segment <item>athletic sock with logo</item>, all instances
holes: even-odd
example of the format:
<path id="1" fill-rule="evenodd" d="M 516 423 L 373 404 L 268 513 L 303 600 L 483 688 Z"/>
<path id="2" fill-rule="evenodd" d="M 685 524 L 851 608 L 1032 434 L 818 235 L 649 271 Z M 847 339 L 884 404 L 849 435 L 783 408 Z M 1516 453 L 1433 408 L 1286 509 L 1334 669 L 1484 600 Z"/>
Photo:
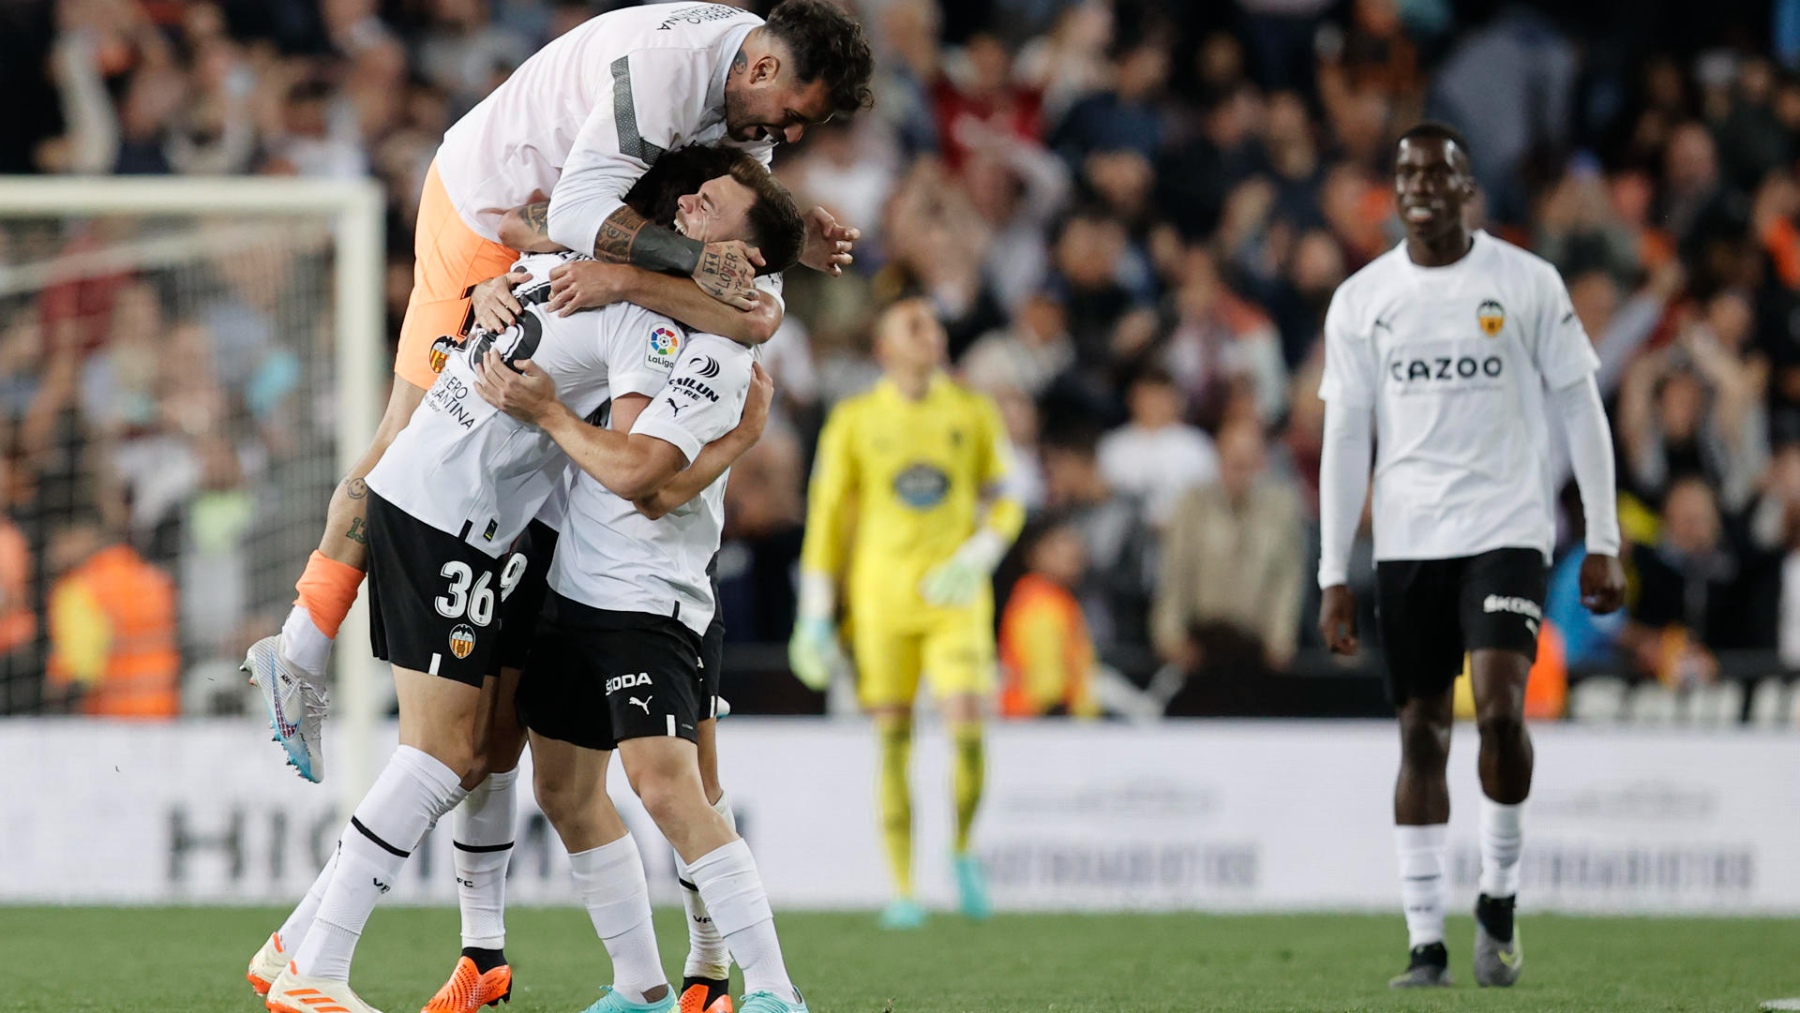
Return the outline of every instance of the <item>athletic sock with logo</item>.
<path id="1" fill-rule="evenodd" d="M 466 949 L 501 950 L 505 944 L 504 904 L 507 868 L 514 844 L 517 769 L 488 775 L 455 810 L 454 858 L 461 918 L 462 943 Z"/>
<path id="2" fill-rule="evenodd" d="M 293 959 L 300 975 L 347 982 L 356 943 L 376 903 L 390 888 L 408 857 L 435 821 L 464 797 L 458 775 L 443 763 L 416 748 L 401 745 L 357 809 L 340 839 L 337 865 L 324 892 L 314 923 Z"/>
<path id="3" fill-rule="evenodd" d="M 315 680 L 322 679 L 334 640 L 320 630 L 304 606 L 295 605 L 283 625 L 280 640 L 281 654 L 291 663 L 304 671 Z"/>
<path id="4" fill-rule="evenodd" d="M 613 962 L 613 990 L 635 1004 L 649 1001 L 647 993 L 667 986 L 654 933 L 646 876 L 636 841 L 629 834 L 605 845 L 569 855 L 573 879 L 595 930 Z"/>
<path id="5" fill-rule="evenodd" d="M 337 865 L 338 853 L 334 847 L 333 853 L 302 899 L 278 931 L 279 944 L 290 959 L 309 933 L 326 890 Z"/>
<path id="6" fill-rule="evenodd" d="M 1443 941 L 1446 903 L 1447 824 L 1422 826 L 1395 826 L 1395 839 L 1399 861 L 1404 909 L 1409 933 L 1409 949 Z"/>
<path id="7" fill-rule="evenodd" d="M 1502 804 L 1482 796 L 1479 808 L 1479 842 L 1481 858 L 1480 892 L 1494 898 L 1514 897 L 1519 890 L 1519 866 L 1522 850 L 1522 828 L 1524 803 Z"/>
<path id="8" fill-rule="evenodd" d="M 746 995 L 765 990 L 788 1002 L 798 1002 L 798 994 L 789 980 L 775 927 L 772 911 L 749 847 L 739 838 L 697 859 L 689 867 L 689 874 L 710 911 L 715 926 L 726 941 L 731 955 L 742 970 Z"/>
<path id="9" fill-rule="evenodd" d="M 729 951 L 683 861 L 677 851 L 674 861 L 679 874 L 683 903 L 687 916 L 690 947 L 684 966 L 684 978 L 716 980 L 728 978 L 731 959 Z M 727 796 L 722 793 L 712 807 L 723 817 L 733 833 L 737 832 L 736 822 Z"/>

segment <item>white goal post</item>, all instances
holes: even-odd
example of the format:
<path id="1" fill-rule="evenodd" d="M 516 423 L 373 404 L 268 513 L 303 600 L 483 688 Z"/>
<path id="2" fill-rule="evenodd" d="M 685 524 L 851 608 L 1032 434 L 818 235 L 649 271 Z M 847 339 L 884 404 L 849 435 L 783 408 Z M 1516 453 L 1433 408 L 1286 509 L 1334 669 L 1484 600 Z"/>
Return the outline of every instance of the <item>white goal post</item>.
<path id="1" fill-rule="evenodd" d="M 63 221 L 189 217 L 206 225 L 190 234 L 134 234 L 120 242 L 76 251 L 15 250 L 0 259 L 0 297 L 18 297 L 61 283 L 174 265 L 198 257 L 230 257 L 234 243 L 270 242 L 271 223 L 298 236 L 311 230 L 330 251 L 329 321 L 336 335 L 332 376 L 337 475 L 343 475 L 364 452 L 378 427 L 389 370 L 384 337 L 384 197 L 372 180 L 339 181 L 263 178 L 135 177 L 0 177 L 0 226 L 23 219 Z M 338 678 L 327 739 L 333 739 L 327 773 L 347 813 L 374 778 L 374 738 L 384 695 L 378 692 L 383 668 L 370 657 L 365 599 L 360 595 L 335 648 Z M 316 503 L 317 526 L 322 527 L 327 503 Z"/>

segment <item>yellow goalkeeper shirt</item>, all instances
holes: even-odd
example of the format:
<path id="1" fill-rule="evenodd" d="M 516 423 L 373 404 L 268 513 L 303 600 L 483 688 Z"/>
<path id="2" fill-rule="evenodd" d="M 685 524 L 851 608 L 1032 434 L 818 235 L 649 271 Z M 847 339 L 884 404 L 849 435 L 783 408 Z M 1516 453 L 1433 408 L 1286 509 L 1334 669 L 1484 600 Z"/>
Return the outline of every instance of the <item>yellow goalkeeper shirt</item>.
<path id="1" fill-rule="evenodd" d="M 962 387 L 941 374 L 933 378 L 923 399 L 911 401 L 888 379 L 869 391 L 840 403 L 831 413 L 822 432 L 810 485 L 802 570 L 844 578 L 849 607 L 860 623 L 928 618 L 936 612 L 921 600 L 918 586 L 929 568 L 949 558 L 980 525 L 983 492 L 1002 484 L 1011 467 L 1011 448 L 996 406 L 988 398 Z"/>

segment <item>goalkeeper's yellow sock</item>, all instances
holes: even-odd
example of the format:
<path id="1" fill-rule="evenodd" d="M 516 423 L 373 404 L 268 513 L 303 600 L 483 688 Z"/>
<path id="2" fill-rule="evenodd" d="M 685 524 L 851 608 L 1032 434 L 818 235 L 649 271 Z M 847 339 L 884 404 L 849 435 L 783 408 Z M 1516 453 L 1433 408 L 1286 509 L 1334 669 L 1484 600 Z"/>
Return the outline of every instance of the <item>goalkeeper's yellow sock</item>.
<path id="1" fill-rule="evenodd" d="M 910 898 L 913 892 L 912 869 L 911 805 L 908 771 L 912 742 L 912 724 L 910 718 L 887 718 L 879 724 L 881 755 L 878 795 L 882 834 L 898 896 Z"/>
<path id="2" fill-rule="evenodd" d="M 955 854 L 968 854 L 972 829 L 983 791 L 985 770 L 983 727 L 980 722 L 964 722 L 952 726 L 952 733 L 955 749 L 955 762 L 953 784 L 956 807 Z"/>

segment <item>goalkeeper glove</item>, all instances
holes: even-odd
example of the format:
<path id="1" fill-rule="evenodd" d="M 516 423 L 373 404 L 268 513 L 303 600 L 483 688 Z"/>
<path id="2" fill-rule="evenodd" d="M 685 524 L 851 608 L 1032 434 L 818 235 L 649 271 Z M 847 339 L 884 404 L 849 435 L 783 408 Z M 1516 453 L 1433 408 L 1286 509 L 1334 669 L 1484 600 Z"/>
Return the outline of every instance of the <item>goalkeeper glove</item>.
<path id="1" fill-rule="evenodd" d="M 990 529 L 983 528 L 966 540 L 949 559 L 932 568 L 921 581 L 919 592 L 924 601 L 933 606 L 949 608 L 968 606 L 974 599 L 981 587 L 991 576 L 1007 549 L 1007 542 Z"/>
<path id="2" fill-rule="evenodd" d="M 789 643 L 789 662 L 794 675 L 805 685 L 816 692 L 826 690 L 836 672 L 844 667 L 844 657 L 838 642 L 833 616 L 835 611 L 835 588 L 832 578 L 822 573 L 802 571 L 799 589 L 798 618 Z"/>
<path id="3" fill-rule="evenodd" d="M 830 683 L 834 672 L 842 666 L 844 659 L 831 618 L 814 616 L 802 618 L 797 622 L 788 647 L 790 665 L 794 675 L 806 686 L 815 691 L 824 691 Z"/>

